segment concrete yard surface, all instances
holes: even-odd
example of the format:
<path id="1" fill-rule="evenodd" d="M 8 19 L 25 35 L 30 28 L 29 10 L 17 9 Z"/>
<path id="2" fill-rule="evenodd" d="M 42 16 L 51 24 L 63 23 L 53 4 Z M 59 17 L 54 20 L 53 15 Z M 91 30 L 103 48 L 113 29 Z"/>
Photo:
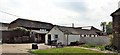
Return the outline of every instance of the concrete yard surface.
<path id="1" fill-rule="evenodd" d="M 30 44 L 2 44 L 2 53 L 28 53 L 29 50 L 32 49 L 32 43 Z M 47 49 L 51 47 L 43 44 L 38 44 L 38 49 Z"/>

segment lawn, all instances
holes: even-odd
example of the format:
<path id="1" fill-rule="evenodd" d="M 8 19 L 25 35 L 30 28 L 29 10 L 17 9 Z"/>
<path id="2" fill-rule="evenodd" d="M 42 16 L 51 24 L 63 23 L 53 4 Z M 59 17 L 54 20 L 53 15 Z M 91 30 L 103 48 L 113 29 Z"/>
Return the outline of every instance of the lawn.
<path id="1" fill-rule="evenodd" d="M 34 50 L 30 51 L 31 53 L 41 55 L 108 55 L 106 54 L 104 54 L 100 52 L 89 50 L 87 50 L 79 48 L 68 48 L 64 47 L 66 48 L 54 48 L 43 50 Z M 107 54 L 109 55 L 114 55 L 116 54 Z"/>
<path id="2" fill-rule="evenodd" d="M 41 50 L 37 50 L 31 51 L 34 53 L 100 53 L 100 52 L 88 50 L 77 48 L 51 48 L 53 49 Z"/>
<path id="3" fill-rule="evenodd" d="M 96 45 L 86 44 L 82 44 L 84 45 L 80 45 L 80 47 L 91 48 L 93 48 L 98 49 L 103 51 L 104 49 L 105 51 L 105 46 L 100 45 Z"/>

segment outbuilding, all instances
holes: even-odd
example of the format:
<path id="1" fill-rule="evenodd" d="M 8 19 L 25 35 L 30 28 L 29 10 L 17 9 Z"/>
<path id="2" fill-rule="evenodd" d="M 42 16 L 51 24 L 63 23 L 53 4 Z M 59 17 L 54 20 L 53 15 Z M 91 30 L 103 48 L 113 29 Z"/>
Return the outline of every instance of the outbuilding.
<path id="1" fill-rule="evenodd" d="M 83 37 L 98 37 L 98 33 L 97 35 L 96 31 L 92 30 L 82 29 L 78 27 L 74 28 L 76 27 L 71 27 L 59 26 L 57 25 L 53 27 L 45 36 L 45 44 L 51 44 L 52 39 L 53 40 L 57 40 L 57 43 L 62 43 L 64 45 L 70 45 L 72 42 L 81 41 L 79 40 Z"/>

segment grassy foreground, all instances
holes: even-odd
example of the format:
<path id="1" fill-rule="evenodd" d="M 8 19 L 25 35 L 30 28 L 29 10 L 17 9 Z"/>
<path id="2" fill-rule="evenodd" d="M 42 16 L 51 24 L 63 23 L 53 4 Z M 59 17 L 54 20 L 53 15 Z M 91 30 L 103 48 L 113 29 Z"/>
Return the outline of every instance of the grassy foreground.
<path id="1" fill-rule="evenodd" d="M 100 52 L 89 50 L 87 50 L 79 48 L 51 48 L 53 49 L 40 50 L 34 50 L 30 51 L 31 53 L 41 55 L 118 55 L 116 54 L 105 54 Z"/>

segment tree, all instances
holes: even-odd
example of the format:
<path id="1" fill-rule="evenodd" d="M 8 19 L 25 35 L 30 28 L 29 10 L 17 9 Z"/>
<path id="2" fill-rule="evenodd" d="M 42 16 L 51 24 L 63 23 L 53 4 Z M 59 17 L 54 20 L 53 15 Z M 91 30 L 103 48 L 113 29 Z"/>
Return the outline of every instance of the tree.
<path id="1" fill-rule="evenodd" d="M 100 26 L 102 26 L 102 32 L 105 33 L 106 27 L 105 29 L 106 25 L 106 22 L 101 22 Z"/>
<path id="2" fill-rule="evenodd" d="M 17 27 L 10 30 L 14 31 L 18 31 L 22 33 L 24 35 L 28 35 L 30 31 L 22 27 Z"/>
<path id="3" fill-rule="evenodd" d="M 108 22 L 101 22 L 100 26 L 102 26 L 102 32 L 107 34 L 109 34 L 107 35 L 112 34 L 112 22 L 110 21 L 111 22 L 106 23 Z"/>
<path id="4" fill-rule="evenodd" d="M 112 34 L 112 22 L 108 22 L 108 24 L 106 26 L 106 33 L 109 34 L 107 35 Z"/>

